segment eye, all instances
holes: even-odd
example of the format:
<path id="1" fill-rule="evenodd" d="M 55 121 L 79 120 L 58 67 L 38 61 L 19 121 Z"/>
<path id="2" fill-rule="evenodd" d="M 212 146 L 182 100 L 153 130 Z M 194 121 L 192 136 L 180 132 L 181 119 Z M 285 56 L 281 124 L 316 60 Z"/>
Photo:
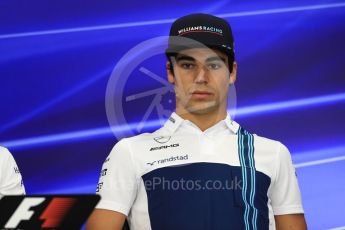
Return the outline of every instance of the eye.
<path id="1" fill-rule="evenodd" d="M 222 66 L 218 63 L 211 63 L 207 65 L 208 69 L 215 70 L 220 68 Z"/>
<path id="2" fill-rule="evenodd" d="M 184 69 L 188 69 L 186 70 L 191 69 L 192 69 L 196 66 L 192 63 L 181 63 L 180 66 Z"/>

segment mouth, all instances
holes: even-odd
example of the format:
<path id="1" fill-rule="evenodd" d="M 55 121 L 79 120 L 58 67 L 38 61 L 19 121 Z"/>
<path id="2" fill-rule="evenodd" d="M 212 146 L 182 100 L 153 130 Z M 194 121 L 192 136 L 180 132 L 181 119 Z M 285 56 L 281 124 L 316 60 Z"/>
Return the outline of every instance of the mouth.
<path id="1" fill-rule="evenodd" d="M 197 91 L 193 91 L 191 94 L 191 96 L 197 99 L 206 99 L 212 96 L 213 94 L 211 92 L 205 91 L 195 90 Z"/>

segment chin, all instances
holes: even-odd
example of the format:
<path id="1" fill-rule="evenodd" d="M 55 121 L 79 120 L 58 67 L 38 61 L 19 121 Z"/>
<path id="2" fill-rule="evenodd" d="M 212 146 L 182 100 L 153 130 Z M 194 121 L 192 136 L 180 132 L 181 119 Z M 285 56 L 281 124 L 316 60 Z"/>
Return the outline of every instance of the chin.
<path id="1" fill-rule="evenodd" d="M 215 101 L 208 101 L 210 102 L 196 103 L 187 107 L 186 109 L 189 113 L 200 114 L 205 114 L 217 111 L 219 106 Z"/>

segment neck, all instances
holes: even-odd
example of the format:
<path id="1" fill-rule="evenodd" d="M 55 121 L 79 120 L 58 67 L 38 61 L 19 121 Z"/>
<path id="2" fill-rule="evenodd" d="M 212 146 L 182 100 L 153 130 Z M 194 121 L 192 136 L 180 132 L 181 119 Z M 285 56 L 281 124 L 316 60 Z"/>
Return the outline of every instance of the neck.
<path id="1" fill-rule="evenodd" d="M 217 110 L 205 113 L 191 113 L 186 111 L 182 111 L 177 108 L 176 111 L 177 114 L 184 119 L 192 122 L 197 126 L 199 127 L 201 131 L 205 131 L 207 129 L 211 127 L 220 121 L 226 118 L 227 114 L 227 113 L 226 109 L 225 109 L 221 111 L 217 111 Z"/>

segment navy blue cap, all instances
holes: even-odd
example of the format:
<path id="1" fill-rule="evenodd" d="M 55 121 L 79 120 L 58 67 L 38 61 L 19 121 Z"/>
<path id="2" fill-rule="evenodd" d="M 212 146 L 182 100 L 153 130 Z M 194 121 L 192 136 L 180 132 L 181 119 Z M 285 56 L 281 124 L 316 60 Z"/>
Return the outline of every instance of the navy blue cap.
<path id="1" fill-rule="evenodd" d="M 217 49 L 224 52 L 231 57 L 234 58 L 234 41 L 231 27 L 227 21 L 221 18 L 212 15 L 199 13 L 201 14 L 193 14 L 182 17 L 178 19 L 173 23 L 171 27 L 169 36 L 168 47 L 166 50 L 166 54 L 169 56 L 178 52 L 184 49 L 192 48 L 196 48 L 204 46 L 211 48 Z"/>

